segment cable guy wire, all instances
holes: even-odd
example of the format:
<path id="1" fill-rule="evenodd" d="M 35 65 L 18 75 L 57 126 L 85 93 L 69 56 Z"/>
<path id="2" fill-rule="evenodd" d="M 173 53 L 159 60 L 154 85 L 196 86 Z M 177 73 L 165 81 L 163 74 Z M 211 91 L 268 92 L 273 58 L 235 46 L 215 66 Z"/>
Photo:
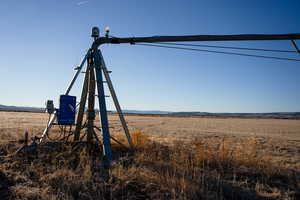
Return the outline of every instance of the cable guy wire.
<path id="1" fill-rule="evenodd" d="M 297 53 L 296 51 L 292 50 L 284 50 L 272 49 L 254 48 L 239 47 L 227 46 L 210 45 L 196 44 L 178 43 L 172 43 L 162 42 L 158 44 L 162 44 L 171 45 L 194 47 L 203 47 L 220 48 L 229 49 L 242 50 L 259 51 L 275 52 L 286 53 Z"/>
<path id="2" fill-rule="evenodd" d="M 147 46 L 156 47 L 165 48 L 174 49 L 185 50 L 196 51 L 205 52 L 214 53 L 223 54 L 232 55 L 245 56 L 250 57 L 265 58 L 270 59 L 283 60 L 294 61 L 299 62 L 300 60 L 300 59 L 289 58 L 281 57 L 270 56 L 258 55 L 249 54 L 241 53 L 227 52 L 221 51 L 217 51 L 204 49 L 186 48 L 182 47 L 178 47 L 162 45 L 148 44 L 143 43 L 141 44 L 134 44 L 136 45 Z"/>

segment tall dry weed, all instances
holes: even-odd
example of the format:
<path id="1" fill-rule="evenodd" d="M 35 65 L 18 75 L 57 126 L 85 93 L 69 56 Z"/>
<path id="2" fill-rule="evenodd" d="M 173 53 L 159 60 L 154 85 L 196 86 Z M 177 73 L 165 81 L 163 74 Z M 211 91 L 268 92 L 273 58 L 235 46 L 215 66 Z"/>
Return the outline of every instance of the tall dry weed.
<path id="1" fill-rule="evenodd" d="M 40 152 L 40 158 L 26 163 L 21 159 L 1 164 L 0 168 L 11 182 L 11 191 L 15 199 L 49 199 L 266 199 L 270 198 L 277 199 L 298 199 L 300 179 L 299 172 L 285 168 L 274 162 L 269 154 L 260 150 L 258 140 L 254 138 L 236 140 L 228 137 L 218 138 L 200 138 L 190 142 L 175 141 L 172 145 L 167 145 L 153 141 L 144 133 L 136 130 L 132 135 L 132 139 L 135 146 L 135 151 L 134 155 L 115 165 L 110 170 L 110 179 L 104 179 L 101 172 L 101 158 L 97 155 L 92 154 L 86 148 L 82 148 L 75 152 L 70 147 L 61 147 L 53 148 L 51 152 Z M 114 144 L 115 150 L 125 151 L 124 147 Z"/>

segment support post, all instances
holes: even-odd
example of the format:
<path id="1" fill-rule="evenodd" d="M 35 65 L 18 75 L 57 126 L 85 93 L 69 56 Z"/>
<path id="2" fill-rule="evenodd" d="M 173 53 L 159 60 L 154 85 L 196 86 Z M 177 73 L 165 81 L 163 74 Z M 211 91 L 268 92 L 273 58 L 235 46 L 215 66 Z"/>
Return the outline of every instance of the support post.
<path id="1" fill-rule="evenodd" d="M 95 79 L 94 66 L 92 57 L 90 57 L 88 61 L 89 68 L 90 69 L 86 72 L 89 73 L 89 77 L 88 92 L 88 102 L 87 121 L 87 142 L 90 144 L 92 141 L 94 135 L 94 131 L 93 126 L 94 128 L 95 112 L 94 108 L 95 102 Z"/>
<path id="2" fill-rule="evenodd" d="M 90 73 L 86 73 L 85 76 L 84 82 L 83 84 L 83 88 L 80 101 L 80 104 L 79 108 L 76 122 L 76 126 L 74 134 L 74 141 L 78 141 L 80 138 L 80 133 L 82 126 L 83 117 L 85 109 L 86 102 L 88 90 L 89 74 Z M 87 66 L 87 71 L 89 70 L 89 66 Z"/>
<path id="3" fill-rule="evenodd" d="M 109 166 L 112 159 L 112 152 L 110 140 L 110 136 L 108 123 L 108 119 L 106 105 L 104 89 L 103 85 L 102 68 L 101 70 L 102 64 L 100 50 L 94 48 L 93 55 L 95 65 L 96 83 L 97 85 L 98 97 L 100 112 L 100 117 L 102 130 L 103 140 L 103 149 L 105 165 Z"/>

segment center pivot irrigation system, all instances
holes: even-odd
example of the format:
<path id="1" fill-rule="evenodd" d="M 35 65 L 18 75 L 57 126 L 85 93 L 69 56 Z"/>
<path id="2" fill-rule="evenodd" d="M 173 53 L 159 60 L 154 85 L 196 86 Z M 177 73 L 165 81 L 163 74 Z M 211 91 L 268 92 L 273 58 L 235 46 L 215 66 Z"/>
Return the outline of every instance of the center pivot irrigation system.
<path id="1" fill-rule="evenodd" d="M 81 63 L 76 69 L 77 70 L 64 95 L 60 95 L 60 102 L 59 109 L 54 109 L 53 101 L 47 100 L 47 110 L 50 115 L 48 123 L 40 138 L 38 136 L 38 143 L 42 143 L 49 134 L 50 130 L 53 125 L 70 126 L 70 135 L 74 135 L 74 142 L 81 141 L 86 134 L 86 142 L 91 143 L 94 139 L 103 146 L 104 161 L 109 165 L 114 158 L 112 153 L 111 140 L 122 144 L 110 135 L 106 104 L 104 88 L 104 82 L 108 87 L 122 125 L 127 139 L 129 149 L 133 150 L 133 146 L 130 134 L 123 114 L 109 75 L 110 71 L 108 71 L 99 47 L 104 44 L 117 44 L 126 43 L 134 45 L 142 45 L 156 47 L 208 52 L 215 53 L 230 54 L 242 56 L 252 56 L 264 58 L 294 61 L 298 62 L 300 59 L 293 58 L 247 54 L 203 49 L 199 49 L 195 47 L 217 48 L 238 50 L 253 51 L 275 52 L 280 53 L 300 53 L 295 41 L 300 39 L 300 34 L 253 34 L 231 35 L 198 35 L 176 36 L 131 37 L 123 38 L 113 37 L 109 36 L 109 29 L 106 29 L 106 33 L 104 37 L 100 37 L 98 27 L 93 27 L 91 35 L 94 39 L 93 43 Z M 178 42 L 213 41 L 248 41 L 251 40 L 290 40 L 295 50 L 281 50 L 249 48 L 193 44 L 185 43 L 174 43 Z M 77 106 L 76 104 L 76 97 L 68 95 L 87 61 L 87 64 L 81 97 Z M 95 126 L 95 97 L 98 98 L 100 113 L 100 127 Z M 101 142 L 95 133 L 95 128 L 102 133 L 102 140 Z M 84 136 L 80 133 L 82 129 L 87 129 Z M 86 122 L 83 123 L 84 115 L 86 112 Z M 75 126 L 74 131 L 71 131 L 73 126 Z M 88 102 L 87 111 L 86 108 L 86 102 Z"/>

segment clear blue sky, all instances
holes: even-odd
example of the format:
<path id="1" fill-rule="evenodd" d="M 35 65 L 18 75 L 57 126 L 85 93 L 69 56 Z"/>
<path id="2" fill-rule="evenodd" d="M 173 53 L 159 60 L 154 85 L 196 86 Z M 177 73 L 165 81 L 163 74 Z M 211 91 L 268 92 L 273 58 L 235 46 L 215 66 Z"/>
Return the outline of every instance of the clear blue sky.
<path id="1" fill-rule="evenodd" d="M 57 101 L 59 94 L 63 94 L 74 73 L 73 67 L 79 64 L 84 52 L 91 45 L 90 31 L 92 26 L 99 26 L 102 31 L 106 25 L 111 26 L 111 35 L 120 36 L 182 35 L 189 34 L 231 34 L 254 33 L 283 33 L 300 32 L 300 2 L 289 0 L 216 1 L 184 0 L 153 0 L 149 1 L 143 0 L 111 0 L 107 1 L 93 0 L 86 1 L 76 0 L 5 0 L 0 3 L 0 104 L 24 106 L 44 106 L 45 99 L 53 99 Z M 185 51 L 126 45 L 106 45 L 101 47 L 108 67 L 113 71 L 112 79 L 123 109 L 181 111 L 236 112 L 259 112 L 300 111 L 300 62 L 293 62 Z M 201 44 L 215 44 L 282 49 L 292 50 L 291 42 L 285 41 L 266 42 L 241 42 L 219 43 L 207 42 Z M 72 94 L 79 96 L 83 74 Z M 108 109 L 115 109 L 109 100 Z"/>

